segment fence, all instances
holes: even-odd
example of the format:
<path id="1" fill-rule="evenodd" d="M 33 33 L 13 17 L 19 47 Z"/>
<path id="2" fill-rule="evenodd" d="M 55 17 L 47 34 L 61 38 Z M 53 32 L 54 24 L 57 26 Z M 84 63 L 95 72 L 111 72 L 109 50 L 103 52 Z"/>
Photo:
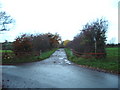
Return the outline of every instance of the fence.
<path id="1" fill-rule="evenodd" d="M 105 53 L 80 53 L 72 49 L 71 50 L 75 56 L 87 58 L 93 58 L 91 57 L 99 58 L 103 57 L 107 54 Z"/>

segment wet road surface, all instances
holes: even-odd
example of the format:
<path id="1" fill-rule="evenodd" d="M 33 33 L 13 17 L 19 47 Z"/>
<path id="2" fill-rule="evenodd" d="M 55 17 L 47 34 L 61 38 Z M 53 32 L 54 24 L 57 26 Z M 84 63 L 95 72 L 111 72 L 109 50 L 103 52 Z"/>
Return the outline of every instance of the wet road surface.
<path id="1" fill-rule="evenodd" d="M 51 55 L 51 57 L 45 60 L 41 61 L 24 64 L 18 65 L 8 65 L 0 66 L 1 69 L 2 67 L 2 86 L 6 88 L 118 88 L 118 76 L 112 74 L 100 72 L 84 68 L 81 67 L 74 64 L 67 60 L 67 58 L 64 49 L 60 49 L 55 52 L 55 53 Z"/>

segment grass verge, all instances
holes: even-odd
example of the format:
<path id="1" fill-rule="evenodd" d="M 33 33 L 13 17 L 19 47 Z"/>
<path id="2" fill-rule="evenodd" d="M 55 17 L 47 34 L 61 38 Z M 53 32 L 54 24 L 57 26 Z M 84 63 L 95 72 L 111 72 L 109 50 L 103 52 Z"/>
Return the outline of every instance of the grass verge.
<path id="1" fill-rule="evenodd" d="M 69 60 L 77 64 L 82 65 L 89 67 L 92 67 L 96 69 L 97 68 L 105 70 L 109 72 L 119 73 L 117 72 L 120 71 L 119 69 L 118 71 L 118 56 L 119 58 L 118 52 L 118 48 L 106 48 L 107 53 L 107 57 L 103 59 L 99 59 L 91 58 L 87 59 L 75 56 L 76 55 L 73 55 L 71 50 L 67 48 L 65 48 L 66 53 Z"/>
<path id="2" fill-rule="evenodd" d="M 14 51 L 10 50 L 0 50 L 0 52 L 12 53 Z"/>
<path id="3" fill-rule="evenodd" d="M 40 61 L 44 59 L 48 58 L 58 49 L 56 48 L 54 49 L 53 49 L 49 51 L 44 52 L 39 56 L 34 56 L 34 55 L 23 57 L 17 58 L 7 59 L 3 59 L 2 62 L 3 66 L 5 64 L 18 64 L 31 62 Z"/>

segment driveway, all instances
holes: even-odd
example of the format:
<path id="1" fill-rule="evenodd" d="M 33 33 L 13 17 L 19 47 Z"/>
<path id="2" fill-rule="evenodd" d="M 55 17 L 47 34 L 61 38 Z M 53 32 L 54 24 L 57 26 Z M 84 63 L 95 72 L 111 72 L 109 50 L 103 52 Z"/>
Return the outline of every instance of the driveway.
<path id="1" fill-rule="evenodd" d="M 76 65 L 68 60 L 66 55 L 64 49 L 59 49 L 56 51 L 51 56 L 51 57 L 42 61 L 35 62 L 23 64 L 17 65 L 5 65 L 0 67 L 1 69 L 2 67 L 2 86 L 6 88 L 118 88 L 118 77 L 117 75 L 101 72 L 96 71 L 89 69 L 83 68 L 79 66 Z"/>

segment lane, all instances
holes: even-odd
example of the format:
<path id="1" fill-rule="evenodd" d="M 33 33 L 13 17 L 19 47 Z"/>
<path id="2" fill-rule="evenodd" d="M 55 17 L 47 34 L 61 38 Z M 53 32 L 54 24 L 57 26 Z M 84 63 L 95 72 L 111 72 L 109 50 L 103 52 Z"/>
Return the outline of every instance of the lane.
<path id="1" fill-rule="evenodd" d="M 3 87 L 12 88 L 117 88 L 118 86 L 118 76 L 112 74 L 95 71 L 88 69 L 80 67 L 72 63 L 68 60 L 67 59 L 64 49 L 59 49 L 49 58 L 45 60 L 37 62 L 30 63 L 18 65 L 6 65 L 1 67 L 3 71 L 2 70 Z"/>

